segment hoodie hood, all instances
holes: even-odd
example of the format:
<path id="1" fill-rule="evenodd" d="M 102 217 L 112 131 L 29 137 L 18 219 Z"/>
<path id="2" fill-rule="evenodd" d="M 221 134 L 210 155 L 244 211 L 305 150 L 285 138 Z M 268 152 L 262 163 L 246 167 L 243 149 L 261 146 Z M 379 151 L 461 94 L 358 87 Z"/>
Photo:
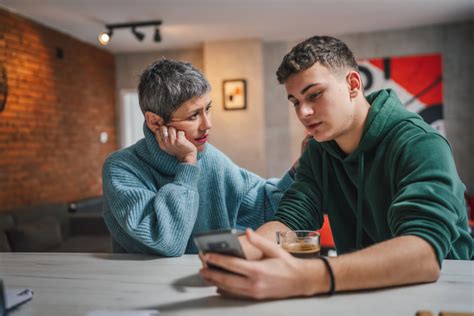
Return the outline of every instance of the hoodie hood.
<path id="1" fill-rule="evenodd" d="M 401 122 L 411 120 L 422 120 L 420 116 L 405 109 L 393 90 L 389 89 L 377 91 L 365 97 L 371 106 L 366 121 L 360 143 L 354 152 L 347 156 L 339 147 L 335 141 L 323 142 L 321 145 L 323 149 L 322 157 L 323 169 L 323 178 L 322 205 L 324 210 L 327 210 L 328 196 L 328 159 L 335 159 L 343 161 L 343 163 L 352 163 L 357 162 L 357 201 L 356 216 L 357 220 L 356 235 L 356 249 L 362 249 L 363 229 L 363 202 L 365 179 L 365 153 L 376 147 L 394 127 Z"/>
<path id="2" fill-rule="evenodd" d="M 403 121 L 412 120 L 422 120 L 418 114 L 407 111 L 405 108 L 400 106 L 401 102 L 393 90 L 387 89 L 378 91 L 366 96 L 366 100 L 371 104 L 359 145 L 354 152 L 346 156 L 335 141 L 324 142 L 320 144 L 326 152 L 335 158 L 349 162 L 358 160 L 363 153 L 369 151 L 381 142 L 388 132 L 396 125 Z"/>

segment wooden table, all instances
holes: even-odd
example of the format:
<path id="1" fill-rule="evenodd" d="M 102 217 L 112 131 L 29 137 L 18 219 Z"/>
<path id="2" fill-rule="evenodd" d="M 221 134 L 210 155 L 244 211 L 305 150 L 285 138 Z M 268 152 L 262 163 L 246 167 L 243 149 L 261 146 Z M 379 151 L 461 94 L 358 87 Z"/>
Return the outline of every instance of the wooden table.
<path id="1" fill-rule="evenodd" d="M 115 309 L 158 309 L 161 315 L 245 315 L 414 315 L 419 310 L 430 310 L 436 315 L 441 311 L 474 312 L 474 261 L 444 261 L 441 276 L 438 282 L 434 283 L 363 292 L 338 294 L 332 297 L 317 297 L 258 302 L 223 298 L 215 293 L 215 288 L 204 284 L 197 274 L 200 264 L 197 256 L 189 255 L 178 258 L 160 258 L 140 255 L 114 254 L 18 253 L 0 253 L 0 275 L 7 287 L 28 287 L 33 289 L 35 293 L 33 300 L 21 306 L 12 315 L 68 315 L 84 315 L 93 310 Z"/>

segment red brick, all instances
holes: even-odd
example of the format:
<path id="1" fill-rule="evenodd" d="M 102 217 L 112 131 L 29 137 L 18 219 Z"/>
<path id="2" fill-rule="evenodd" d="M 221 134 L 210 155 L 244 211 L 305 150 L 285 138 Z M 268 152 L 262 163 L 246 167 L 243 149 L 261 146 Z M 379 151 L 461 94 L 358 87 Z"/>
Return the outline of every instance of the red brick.
<path id="1" fill-rule="evenodd" d="M 0 212 L 17 207 L 44 203 L 65 202 L 101 194 L 101 172 L 103 161 L 109 153 L 117 149 L 116 139 L 115 88 L 115 58 L 107 52 L 0 8 L 0 62 L 6 67 L 8 75 L 9 91 L 6 107 L 0 114 Z M 107 131 L 109 138 L 108 144 L 99 144 L 99 135 L 100 131 Z M 56 47 L 61 48 L 65 54 L 63 59 L 56 58 Z"/>

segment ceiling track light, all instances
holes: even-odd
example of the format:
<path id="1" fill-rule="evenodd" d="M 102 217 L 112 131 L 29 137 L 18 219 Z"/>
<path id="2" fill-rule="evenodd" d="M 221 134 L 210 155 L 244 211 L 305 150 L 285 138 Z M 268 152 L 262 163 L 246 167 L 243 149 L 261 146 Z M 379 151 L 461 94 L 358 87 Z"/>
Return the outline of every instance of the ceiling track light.
<path id="1" fill-rule="evenodd" d="M 135 27 L 132 27 L 132 30 L 131 30 L 134 35 L 137 39 L 137 40 L 142 41 L 143 41 L 144 37 L 145 37 L 144 33 L 140 32 L 137 31 Z"/>
<path id="2" fill-rule="evenodd" d="M 158 27 L 156 27 L 155 30 L 154 37 L 154 41 L 157 42 L 161 42 L 161 36 L 160 31 Z"/>
<path id="3" fill-rule="evenodd" d="M 155 21 L 134 22 L 114 24 L 106 24 L 107 32 L 101 32 L 98 37 L 99 43 L 105 46 L 110 42 L 114 29 L 127 28 L 131 28 L 131 31 L 137 39 L 139 41 L 143 41 L 145 34 L 136 30 L 136 28 L 140 27 L 155 26 L 154 41 L 159 43 L 161 40 L 161 36 L 159 28 L 163 21 L 159 20 L 153 20 Z"/>

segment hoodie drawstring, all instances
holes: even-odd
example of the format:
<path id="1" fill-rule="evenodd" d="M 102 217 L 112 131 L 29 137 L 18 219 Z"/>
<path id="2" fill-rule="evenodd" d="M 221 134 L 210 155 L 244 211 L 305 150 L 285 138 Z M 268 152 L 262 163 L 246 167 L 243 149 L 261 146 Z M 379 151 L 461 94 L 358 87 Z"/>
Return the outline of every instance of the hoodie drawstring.
<path id="1" fill-rule="evenodd" d="M 362 214 L 363 204 L 364 182 L 364 164 L 365 160 L 364 153 L 362 153 L 359 159 L 358 174 L 358 181 L 357 204 L 357 219 L 356 242 L 356 249 L 361 249 L 362 247 L 363 222 L 363 218 Z"/>

